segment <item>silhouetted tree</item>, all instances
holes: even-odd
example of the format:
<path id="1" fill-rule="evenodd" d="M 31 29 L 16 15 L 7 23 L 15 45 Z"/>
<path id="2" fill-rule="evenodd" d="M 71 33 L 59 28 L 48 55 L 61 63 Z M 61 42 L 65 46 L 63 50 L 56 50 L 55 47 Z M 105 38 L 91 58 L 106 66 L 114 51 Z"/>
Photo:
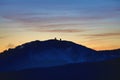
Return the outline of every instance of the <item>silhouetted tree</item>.
<path id="1" fill-rule="evenodd" d="M 60 40 L 61 41 L 62 41 L 61 37 Z"/>
<path id="2" fill-rule="evenodd" d="M 56 36 L 54 39 L 57 40 Z"/>

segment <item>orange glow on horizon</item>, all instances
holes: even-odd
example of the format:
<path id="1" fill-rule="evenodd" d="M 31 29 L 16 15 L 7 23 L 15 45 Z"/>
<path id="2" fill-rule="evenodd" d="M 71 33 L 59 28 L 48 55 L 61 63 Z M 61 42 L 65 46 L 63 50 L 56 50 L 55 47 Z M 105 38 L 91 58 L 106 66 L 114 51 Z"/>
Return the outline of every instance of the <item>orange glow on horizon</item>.
<path id="1" fill-rule="evenodd" d="M 103 45 L 105 44 L 101 45 L 97 45 L 95 44 L 91 45 L 90 42 L 84 43 L 85 42 L 81 42 L 77 40 L 76 41 L 72 41 L 76 43 L 87 47 L 98 51 L 101 50 L 108 50 L 119 49 L 120 47 L 118 46 L 113 46 Z M 13 48 L 13 49 L 19 45 L 21 45 L 28 42 L 33 41 L 35 40 L 29 40 L 31 41 L 26 41 L 14 43 L 14 46 L 12 47 L 6 48 L 8 47 L 0 47 L 0 52 L 2 52 L 9 49 L 9 48 Z M 36 38 L 36 40 L 37 40 L 37 39 Z M 43 40 L 42 39 L 42 41 L 43 41 Z"/>

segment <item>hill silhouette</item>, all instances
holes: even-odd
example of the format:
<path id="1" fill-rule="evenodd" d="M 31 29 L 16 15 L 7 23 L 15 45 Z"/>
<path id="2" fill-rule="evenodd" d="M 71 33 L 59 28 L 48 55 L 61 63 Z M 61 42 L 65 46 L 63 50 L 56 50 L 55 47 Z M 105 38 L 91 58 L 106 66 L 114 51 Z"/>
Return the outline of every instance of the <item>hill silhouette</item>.
<path id="1" fill-rule="evenodd" d="M 120 69 L 119 70 L 120 62 L 120 49 L 112 50 L 100 51 L 96 51 L 92 49 L 86 47 L 82 45 L 80 45 L 70 41 L 61 40 L 53 39 L 49 39 L 51 40 L 41 41 L 37 40 L 20 45 L 13 49 L 10 49 L 5 51 L 0 54 L 0 79 L 6 80 L 10 79 L 15 80 L 21 80 L 26 79 L 32 80 L 36 78 L 36 80 L 50 80 L 48 79 L 57 80 L 66 80 L 66 79 L 73 80 L 81 80 L 79 79 L 86 80 L 90 80 L 88 79 L 97 80 L 117 80 L 117 77 L 119 80 L 119 76 L 118 76 Z M 6 78 L 4 77 L 7 76 Z M 47 77 L 42 77 L 45 76 Z M 92 71 L 92 75 L 91 73 Z"/>

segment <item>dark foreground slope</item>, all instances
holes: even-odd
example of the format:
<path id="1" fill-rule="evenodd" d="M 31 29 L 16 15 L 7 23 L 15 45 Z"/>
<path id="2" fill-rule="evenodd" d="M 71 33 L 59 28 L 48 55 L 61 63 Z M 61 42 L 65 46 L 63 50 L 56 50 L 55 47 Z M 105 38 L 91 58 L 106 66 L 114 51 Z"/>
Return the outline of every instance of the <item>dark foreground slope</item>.
<path id="1" fill-rule="evenodd" d="M 42 68 L 37 68 L 25 70 L 13 72 L 0 73 L 0 80 L 120 80 L 120 59 L 116 59 L 116 60 L 107 61 L 103 62 L 91 63 L 87 63 L 73 64 L 61 66 L 56 67 Z"/>

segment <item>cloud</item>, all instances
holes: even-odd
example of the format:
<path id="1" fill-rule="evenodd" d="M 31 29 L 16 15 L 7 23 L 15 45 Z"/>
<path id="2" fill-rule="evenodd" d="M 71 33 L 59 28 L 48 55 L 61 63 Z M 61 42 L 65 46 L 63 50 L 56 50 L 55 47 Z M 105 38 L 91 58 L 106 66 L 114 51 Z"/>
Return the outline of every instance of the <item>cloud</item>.
<path id="1" fill-rule="evenodd" d="M 88 8 L 89 9 L 85 9 L 82 11 L 83 10 L 77 11 L 79 10 L 75 11 L 69 11 L 69 10 L 65 12 L 64 10 L 59 12 L 59 14 L 57 11 L 53 11 L 52 13 L 52 9 L 50 12 L 49 10 L 46 12 L 42 11 L 44 12 L 40 11 L 42 12 L 32 12 L 32 11 L 28 13 L 18 13 L 16 12 L 15 14 L 15 12 L 11 14 L 11 13 L 8 14 L 6 13 L 2 15 L 3 18 L 8 19 L 15 21 L 18 21 L 24 23 L 30 23 L 43 22 L 56 21 L 54 22 L 59 21 L 72 21 L 70 20 L 74 21 L 75 20 L 83 21 L 87 22 L 85 21 L 100 20 L 112 18 L 118 18 L 120 15 L 119 13 L 120 9 L 119 7 L 113 7 L 111 8 L 107 8 L 103 9 L 105 8 L 96 9 L 96 8 L 92 10 Z"/>
<path id="2" fill-rule="evenodd" d="M 6 36 L 0 36 L 0 39 L 2 39 L 6 38 Z"/>
<path id="3" fill-rule="evenodd" d="M 60 32 L 67 33 L 71 33 L 84 32 L 86 30 L 73 29 L 39 29 L 35 28 L 37 29 L 33 28 L 35 29 L 28 29 L 36 32 Z"/>
<path id="4" fill-rule="evenodd" d="M 94 34 L 85 35 L 85 36 L 96 37 L 103 37 L 116 36 L 120 36 L 120 33 L 118 32 L 114 33 L 116 32 L 112 33 L 106 33 Z"/>
<path id="5" fill-rule="evenodd" d="M 9 48 L 13 48 L 14 46 L 15 45 L 10 43 L 5 47 Z"/>
<path id="6" fill-rule="evenodd" d="M 5 37 L 1 36 L 0 35 L 0 39 L 3 39 Z"/>
<path id="7" fill-rule="evenodd" d="M 69 2 L 73 4 L 74 3 L 76 4 L 68 6 L 63 6 L 63 2 L 62 5 L 60 3 L 60 7 L 61 5 L 63 7 L 58 8 L 55 6 L 56 7 L 52 7 L 51 6 L 54 6 L 52 5 L 60 2 L 58 1 L 52 0 L 56 2 L 51 5 L 47 5 L 47 9 L 45 6 L 46 5 L 42 6 L 39 4 L 43 4 L 41 5 L 49 3 L 52 1 L 49 2 L 49 0 L 45 1 L 43 0 L 39 2 L 39 0 L 30 0 L 29 2 L 27 1 L 22 0 L 18 1 L 12 0 L 14 1 L 9 0 L 11 1 L 5 1 L 6 2 L 5 3 L 4 2 L 4 0 L 1 1 L 2 4 L 4 3 L 4 5 L 7 2 L 7 3 L 11 3 L 15 2 L 16 4 L 15 9 L 16 7 L 18 11 L 14 10 L 13 6 L 9 6 L 8 6 L 7 10 L 4 6 L 3 8 L 3 12 L 7 15 L 4 15 L 4 17 L 10 19 L 23 22 L 34 22 L 38 21 L 38 22 L 42 21 L 58 19 L 61 20 L 71 20 L 69 19 L 76 20 L 76 19 L 83 20 L 92 20 L 90 19 L 97 20 L 104 19 L 114 17 L 116 17 L 120 14 L 116 14 L 116 12 L 120 11 L 120 9 L 118 5 L 119 5 L 119 1 L 117 0 L 116 1 L 114 0 L 113 1 L 111 0 L 110 1 L 104 0 L 101 1 L 97 0 L 91 0 L 93 1 L 86 0 L 88 1 L 81 0 L 77 0 L 77 2 L 73 0 L 67 1 L 68 5 L 69 3 Z M 18 6 L 22 1 L 22 5 L 24 3 L 26 3 L 26 6 L 25 4 L 22 6 Z M 28 3 L 34 4 L 36 5 L 30 5 L 30 7 L 29 8 Z M 4 12 L 5 10 L 9 11 L 9 13 Z M 10 7 L 11 10 L 9 10 L 9 7 Z M 64 0 L 61 1 L 64 2 Z M 31 7 L 32 9 L 32 10 L 30 9 Z M 14 11 L 11 11 L 12 9 Z M 51 18 L 49 17 L 52 16 Z M 37 4 L 38 6 L 36 6 Z M 35 8 L 37 7 L 37 9 Z M 22 9 L 22 13 L 21 11 Z M 66 1 L 65 2 L 66 4 Z M 59 9 L 61 10 L 58 10 Z"/>

